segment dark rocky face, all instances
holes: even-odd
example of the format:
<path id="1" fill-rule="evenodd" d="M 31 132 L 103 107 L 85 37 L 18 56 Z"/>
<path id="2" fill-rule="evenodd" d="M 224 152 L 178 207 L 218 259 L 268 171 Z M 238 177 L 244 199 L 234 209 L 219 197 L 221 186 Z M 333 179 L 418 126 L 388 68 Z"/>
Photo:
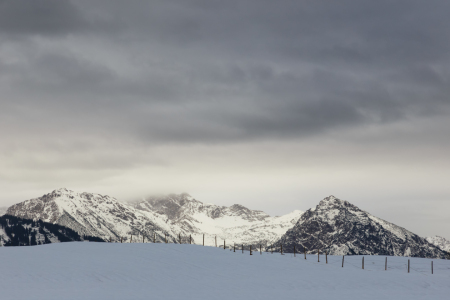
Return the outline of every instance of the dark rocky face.
<path id="1" fill-rule="evenodd" d="M 445 258 L 446 253 L 428 242 L 424 239 L 396 225 L 375 217 L 346 201 L 339 200 L 332 195 L 322 200 L 316 207 L 305 212 L 293 228 L 287 231 L 274 246 L 278 249 L 281 243 L 285 251 L 293 252 L 295 245 L 297 252 L 305 250 L 310 253 L 316 253 L 318 249 L 322 252 L 326 251 L 330 254 L 341 255 L 363 255 L 385 255 Z"/>

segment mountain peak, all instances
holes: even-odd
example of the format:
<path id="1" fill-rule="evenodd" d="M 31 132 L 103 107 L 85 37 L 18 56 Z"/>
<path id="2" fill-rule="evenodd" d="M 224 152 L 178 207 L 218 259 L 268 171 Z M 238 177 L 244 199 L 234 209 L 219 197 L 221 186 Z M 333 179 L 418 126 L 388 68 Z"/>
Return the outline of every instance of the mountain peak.
<path id="1" fill-rule="evenodd" d="M 430 257 L 444 258 L 445 254 L 441 248 L 432 245 L 424 239 L 401 227 L 371 215 L 348 202 L 337 198 L 331 195 L 320 201 L 316 208 L 306 211 L 300 218 L 293 228 L 287 231 L 276 244 L 283 244 L 283 249 L 291 252 L 294 246 L 301 250 L 304 246 L 307 251 L 313 252 L 317 249 L 322 249 L 333 255 L 362 255 L 369 254 L 384 255 Z M 443 244 L 433 238 L 432 242 Z"/>
<path id="2" fill-rule="evenodd" d="M 343 207 L 354 206 L 347 201 L 343 200 L 342 200 L 332 195 L 329 196 L 324 198 L 324 199 L 319 202 L 318 207 L 322 208 L 339 207 Z"/>
<path id="3" fill-rule="evenodd" d="M 73 191 L 69 190 L 65 188 L 58 188 L 60 189 L 56 189 L 49 193 L 42 196 L 44 201 L 49 201 L 52 199 L 61 198 L 59 197 L 67 196 L 71 196 L 78 194 Z"/>
<path id="4" fill-rule="evenodd" d="M 249 210 L 249 209 L 242 205 L 238 204 L 235 204 L 230 207 L 230 208 L 234 210 Z"/>
<path id="5" fill-rule="evenodd" d="M 66 188 L 58 188 L 60 189 L 56 189 L 51 192 L 51 194 L 58 194 L 62 195 L 67 194 L 75 194 L 75 192 Z"/>

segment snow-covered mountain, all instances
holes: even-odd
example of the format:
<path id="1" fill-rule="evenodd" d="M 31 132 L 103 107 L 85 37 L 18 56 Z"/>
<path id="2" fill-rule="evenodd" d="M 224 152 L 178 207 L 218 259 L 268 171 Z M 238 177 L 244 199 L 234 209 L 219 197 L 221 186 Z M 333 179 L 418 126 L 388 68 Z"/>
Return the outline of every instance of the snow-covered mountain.
<path id="1" fill-rule="evenodd" d="M 188 243 L 191 235 L 193 243 L 202 244 L 205 234 L 205 245 L 215 245 L 217 240 L 217 246 L 223 245 L 223 240 L 227 243 L 264 245 L 272 243 L 293 226 L 303 212 L 297 211 L 278 217 L 272 217 L 261 211 L 252 210 L 236 204 L 230 207 L 225 207 L 202 203 L 187 194 L 153 197 L 143 200 L 126 203 L 122 203 L 112 197 L 89 193 L 78 193 L 63 188 L 54 191 L 39 198 L 28 200 L 12 206 L 7 210 L 7 214 L 23 218 L 43 221 L 68 227 L 83 235 L 95 236 L 107 240 L 118 240 L 122 238 L 129 239 L 131 234 L 140 236 L 133 240 L 141 240 L 143 235 L 148 240 L 152 240 L 155 232 L 157 241 L 164 241 L 166 233 L 170 242 L 179 242 L 180 235 L 183 243 Z"/>
<path id="2" fill-rule="evenodd" d="M 154 233 L 158 242 L 163 242 L 166 234 L 169 242 L 178 242 L 181 235 L 183 244 L 188 242 L 191 235 L 194 243 L 201 244 L 205 235 L 205 245 L 216 246 L 222 246 L 225 239 L 227 245 L 263 246 L 264 250 L 272 246 L 277 252 L 281 243 L 285 251 L 292 252 L 294 244 L 299 252 L 305 247 L 308 252 L 326 251 L 330 254 L 374 254 L 404 256 L 437 257 L 444 258 L 447 254 L 444 250 L 448 251 L 448 241 L 442 238 L 433 238 L 428 241 L 403 228 L 373 216 L 346 201 L 340 200 L 332 196 L 325 198 L 315 207 L 305 212 L 297 211 L 278 217 L 272 217 L 262 211 L 252 210 L 238 204 L 228 207 L 203 203 L 186 194 L 149 197 L 142 200 L 123 203 L 111 197 L 97 194 L 72 192 L 66 189 L 60 189 L 38 198 L 25 201 L 9 207 L 6 214 L 28 219 L 39 220 L 68 227 L 81 235 L 99 237 L 105 240 L 129 240 L 130 235 L 137 236 L 132 241 L 141 241 L 143 235 L 148 240 L 153 240 Z"/>
<path id="3" fill-rule="evenodd" d="M 131 234 L 135 235 L 144 236 L 148 239 L 153 240 L 155 232 L 157 241 L 163 241 L 167 233 L 169 241 L 174 241 L 178 232 L 174 232 L 163 217 L 150 211 L 145 212 L 134 209 L 132 206 L 120 202 L 114 198 L 97 194 L 87 193 L 79 193 L 62 188 L 54 191 L 41 197 L 25 201 L 14 205 L 8 208 L 7 214 L 27 219 L 39 220 L 68 227 L 74 230 L 80 234 L 99 237 L 108 240 L 111 238 L 116 241 L 122 238 L 126 239 L 131 238 Z"/>
<path id="4" fill-rule="evenodd" d="M 337 255 L 357 254 L 362 255 L 382 255 L 445 258 L 447 254 L 421 237 L 403 228 L 376 217 L 362 210 L 346 201 L 339 200 L 333 196 L 325 197 L 315 208 L 307 210 L 300 218 L 293 228 L 289 230 L 274 245 L 278 251 L 280 243 L 285 251 L 293 252 L 294 245 L 298 251 L 303 251 L 303 247 L 310 253 L 316 253 L 318 248 L 322 252 L 326 251 L 330 254 Z"/>
<path id="5" fill-rule="evenodd" d="M 436 246 L 445 251 L 450 252 L 450 241 L 440 236 L 434 236 L 432 237 L 427 237 L 426 240 L 430 243 Z"/>
<path id="6" fill-rule="evenodd" d="M 160 196 L 155 196 L 142 200 L 130 202 L 131 205 L 138 210 L 146 212 L 155 212 L 165 217 L 170 225 L 178 228 L 181 233 L 187 235 L 192 234 L 198 243 L 202 243 L 203 235 L 205 233 L 205 245 L 215 245 L 215 236 L 217 236 L 217 241 L 218 245 L 223 245 L 223 239 L 229 244 L 232 243 L 250 245 L 266 245 L 272 243 L 294 225 L 303 212 L 298 210 L 285 215 L 272 217 L 262 211 L 252 210 L 238 204 L 228 207 L 204 203 L 197 200 L 185 193 L 179 195 L 175 194 Z"/>

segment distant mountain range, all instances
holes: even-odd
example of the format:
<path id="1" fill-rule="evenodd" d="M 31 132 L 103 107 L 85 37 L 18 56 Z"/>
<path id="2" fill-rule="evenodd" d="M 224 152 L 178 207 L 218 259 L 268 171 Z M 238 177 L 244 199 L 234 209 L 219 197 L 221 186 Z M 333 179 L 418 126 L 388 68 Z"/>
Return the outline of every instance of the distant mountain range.
<path id="1" fill-rule="evenodd" d="M 315 253 L 319 251 L 334 255 L 380 255 L 446 258 L 448 254 L 444 250 L 413 233 L 401 227 L 378 218 L 360 209 L 351 203 L 339 199 L 333 196 L 329 196 L 324 199 L 314 208 L 308 210 L 302 215 L 293 228 L 289 229 L 273 246 L 279 250 L 281 243 L 286 251 L 292 252 L 295 246 L 297 251 L 305 249 L 308 253 Z"/>
<path id="2" fill-rule="evenodd" d="M 41 197 L 25 201 L 14 205 L 8 208 L 7 214 L 23 218 L 43 221 L 68 227 L 82 234 L 99 237 L 105 240 L 118 240 L 122 238 L 128 241 L 133 234 L 136 241 L 144 238 L 151 241 L 155 240 L 161 242 L 167 240 L 171 242 L 179 242 L 180 235 L 183 242 L 188 242 L 190 235 L 194 243 L 203 244 L 203 233 L 205 237 L 205 245 L 217 245 L 223 245 L 223 240 L 229 243 L 244 244 L 271 244 L 296 223 L 302 212 L 298 211 L 279 217 L 271 217 L 263 212 L 251 210 L 240 205 L 225 207 L 201 203 L 187 194 L 152 197 L 144 200 L 127 203 L 123 203 L 112 197 L 89 193 L 79 193 L 62 188 L 54 191 Z"/>
<path id="3" fill-rule="evenodd" d="M 403 228 L 373 216 L 351 204 L 331 196 L 322 200 L 317 207 L 304 212 L 297 210 L 282 216 L 272 217 L 262 211 L 252 210 L 238 204 L 228 207 L 203 203 L 186 194 L 174 194 L 150 197 L 142 200 L 123 203 L 112 197 L 89 193 L 79 193 L 62 188 L 40 197 L 15 204 L 7 209 L 6 214 L 32 220 L 40 220 L 72 229 L 80 235 L 97 237 L 105 241 L 131 241 L 132 235 L 135 242 L 143 240 L 162 242 L 178 242 L 202 244 L 213 246 L 223 246 L 224 239 L 227 247 L 235 244 L 239 247 L 261 246 L 266 250 L 272 249 L 279 252 L 279 245 L 283 244 L 284 251 L 292 252 L 295 245 L 297 251 L 305 249 L 309 252 L 326 251 L 330 254 L 369 254 L 432 257 L 444 258 L 447 254 L 449 242 L 442 238 L 434 238 L 424 239 Z"/>

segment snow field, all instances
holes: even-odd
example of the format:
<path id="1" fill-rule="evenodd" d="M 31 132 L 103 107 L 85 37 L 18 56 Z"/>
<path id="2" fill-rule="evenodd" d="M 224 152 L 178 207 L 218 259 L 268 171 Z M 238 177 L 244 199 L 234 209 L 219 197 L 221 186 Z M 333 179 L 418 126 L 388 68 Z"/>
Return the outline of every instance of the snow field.
<path id="1" fill-rule="evenodd" d="M 313 299 L 447 299 L 450 292 L 450 260 L 434 260 L 434 275 L 431 275 L 431 259 L 411 258 L 411 273 L 407 273 L 407 257 L 388 257 L 388 271 L 384 271 L 384 256 L 365 256 L 365 270 L 361 269 L 361 256 L 345 256 L 344 268 L 341 267 L 342 256 L 328 256 L 328 264 L 325 264 L 325 256 L 321 254 L 319 264 L 316 255 L 307 255 L 307 261 L 301 253 L 294 258 L 291 253 L 285 255 L 255 252 L 250 256 L 248 250 L 243 254 L 239 251 L 233 252 L 228 249 L 183 244 L 101 243 L 72 242 L 26 247 L 0 247 L 0 299 L 194 299 L 276 299 L 286 297 L 292 299 L 306 298 Z"/>

